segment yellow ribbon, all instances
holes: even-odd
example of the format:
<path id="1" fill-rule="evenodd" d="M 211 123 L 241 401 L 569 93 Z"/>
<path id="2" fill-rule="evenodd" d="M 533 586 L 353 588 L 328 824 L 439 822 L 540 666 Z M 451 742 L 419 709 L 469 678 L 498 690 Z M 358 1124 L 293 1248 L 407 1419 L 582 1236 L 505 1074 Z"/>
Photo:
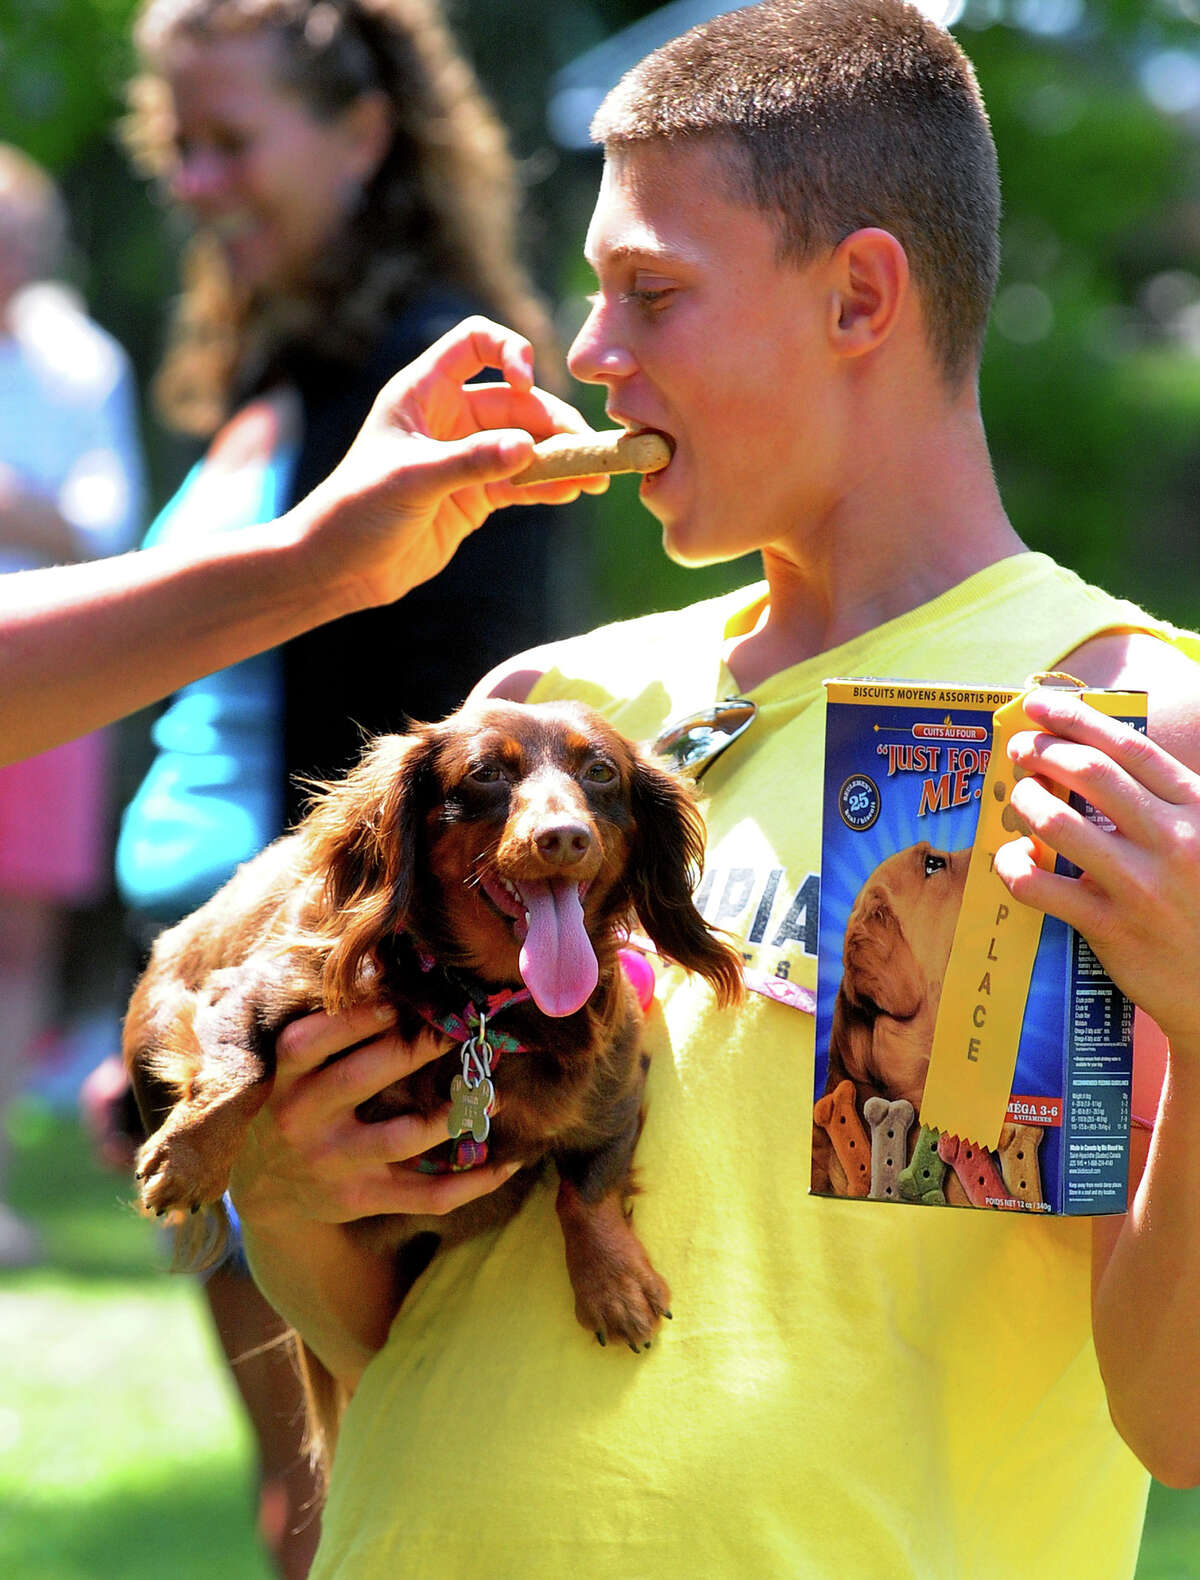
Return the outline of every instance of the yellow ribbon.
<path id="1" fill-rule="evenodd" d="M 995 711 L 993 738 L 961 908 L 940 999 L 920 1115 L 922 1124 L 993 1150 L 998 1146 L 1009 1103 L 1026 1002 L 1043 921 L 1042 913 L 1013 900 L 993 867 L 996 850 L 1020 831 L 1009 804 L 1015 775 L 1007 754 L 1008 741 L 1021 730 L 1036 728 L 1023 710 L 1027 691 Z M 1110 716 L 1135 716 L 1145 711 L 1145 694 L 1085 691 L 1079 686 L 1080 698 Z M 1049 870 L 1055 864 L 1054 852 L 1034 840 L 1036 865 Z"/>

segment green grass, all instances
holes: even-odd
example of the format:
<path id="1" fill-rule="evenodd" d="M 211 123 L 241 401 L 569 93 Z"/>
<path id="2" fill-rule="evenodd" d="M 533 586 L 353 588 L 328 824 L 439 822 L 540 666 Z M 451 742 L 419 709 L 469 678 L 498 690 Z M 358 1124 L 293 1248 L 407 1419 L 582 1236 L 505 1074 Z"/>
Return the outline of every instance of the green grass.
<path id="1" fill-rule="evenodd" d="M 76 1126 L 27 1101 L 13 1118 L 17 1151 L 11 1195 L 15 1206 L 39 1224 L 50 1254 L 43 1267 L 0 1275 L 0 1509 L 0 1574 L 18 1580 L 265 1580 L 271 1573 L 260 1551 L 254 1527 L 249 1439 L 194 1282 L 165 1272 L 165 1253 L 158 1234 L 128 1208 L 126 1182 L 96 1167 Z"/>
<path id="2" fill-rule="evenodd" d="M 50 1254 L 43 1268 L 0 1276 L 0 1562 L 0 1576 L 19 1580 L 269 1580 L 253 1527 L 249 1440 L 193 1281 L 165 1273 L 165 1253 L 154 1229 L 128 1209 L 126 1182 L 97 1168 L 77 1127 L 30 1099 L 12 1116 L 17 1150 L 12 1203 L 39 1223 Z M 1200 1580 L 1200 1495 L 1154 1486 L 1136 1580 Z"/>

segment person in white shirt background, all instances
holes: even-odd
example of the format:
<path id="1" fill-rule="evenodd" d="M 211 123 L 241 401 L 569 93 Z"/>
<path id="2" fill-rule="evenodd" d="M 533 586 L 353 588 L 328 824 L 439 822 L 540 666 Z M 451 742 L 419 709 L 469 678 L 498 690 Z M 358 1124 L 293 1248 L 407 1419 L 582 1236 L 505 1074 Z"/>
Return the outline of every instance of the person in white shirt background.
<path id="1" fill-rule="evenodd" d="M 143 526 L 144 483 L 131 362 L 118 342 L 90 318 L 77 294 L 60 280 L 67 253 L 67 213 L 53 181 L 36 162 L 11 145 L 0 145 L 0 574 L 91 560 L 130 549 Z M 105 735 L 95 733 L 0 771 L 0 1119 L 23 1079 L 31 1056 L 51 1030 L 64 921 L 69 908 L 92 902 L 105 886 L 110 858 L 109 759 Z M 0 1122 L 0 1266 L 21 1265 L 38 1257 L 37 1238 L 5 1203 L 5 1142 Z"/>

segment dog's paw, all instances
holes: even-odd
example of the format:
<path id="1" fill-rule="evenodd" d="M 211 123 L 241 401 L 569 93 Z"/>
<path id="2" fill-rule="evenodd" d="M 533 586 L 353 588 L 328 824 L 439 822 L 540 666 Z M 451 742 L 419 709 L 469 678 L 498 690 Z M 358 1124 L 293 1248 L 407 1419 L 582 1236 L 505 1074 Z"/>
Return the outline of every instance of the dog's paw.
<path id="1" fill-rule="evenodd" d="M 206 1169 L 199 1151 L 183 1135 L 164 1136 L 160 1133 L 146 1141 L 138 1155 L 136 1174 L 141 1205 L 148 1212 L 160 1217 L 172 1212 L 196 1212 L 219 1201 L 224 1193 L 227 1181 Z"/>
<path id="2" fill-rule="evenodd" d="M 671 1319 L 669 1287 L 653 1267 L 638 1241 L 632 1237 L 628 1254 L 618 1259 L 610 1257 L 573 1277 L 577 1320 L 604 1346 L 610 1341 L 626 1343 L 636 1354 L 649 1349 L 663 1319 Z"/>

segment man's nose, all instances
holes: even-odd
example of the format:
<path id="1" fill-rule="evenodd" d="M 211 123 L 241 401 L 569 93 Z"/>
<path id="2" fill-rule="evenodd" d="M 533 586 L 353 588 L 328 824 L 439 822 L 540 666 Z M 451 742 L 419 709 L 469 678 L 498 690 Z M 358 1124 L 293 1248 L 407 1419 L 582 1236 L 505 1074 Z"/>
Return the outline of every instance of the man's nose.
<path id="1" fill-rule="evenodd" d="M 593 304 L 588 316 L 568 351 L 567 364 L 571 375 L 582 382 L 606 384 L 628 377 L 636 368 L 636 360 L 617 332 L 613 314 L 606 304 L 599 301 Z"/>

